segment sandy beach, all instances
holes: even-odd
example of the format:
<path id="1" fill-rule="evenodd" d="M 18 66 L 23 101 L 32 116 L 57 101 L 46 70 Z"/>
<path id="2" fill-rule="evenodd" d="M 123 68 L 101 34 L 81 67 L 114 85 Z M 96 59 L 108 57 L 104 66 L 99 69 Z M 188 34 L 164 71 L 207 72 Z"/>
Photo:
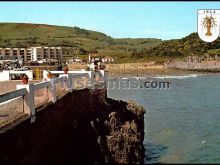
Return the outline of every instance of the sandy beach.
<path id="1" fill-rule="evenodd" d="M 169 69 L 162 66 L 149 66 L 151 67 L 139 68 L 129 68 L 111 69 L 107 69 L 108 72 L 110 77 L 114 77 L 124 75 L 138 76 L 151 75 L 165 75 L 182 74 L 187 74 L 198 73 L 200 72 L 193 71 L 181 70 L 173 69 Z"/>
<path id="2" fill-rule="evenodd" d="M 163 65 L 157 65 L 153 60 L 152 62 L 148 62 L 132 63 L 114 64 L 105 64 L 106 68 L 104 69 L 109 72 L 108 73 L 110 77 L 115 77 L 123 75 L 139 76 L 148 75 L 166 75 L 181 74 L 185 74 L 202 73 L 198 71 L 191 71 L 184 69 L 183 70 L 179 69 L 174 69 L 168 68 Z M 68 66 L 70 70 L 78 70 L 85 69 L 86 67 L 86 65 L 74 64 L 69 64 Z"/>

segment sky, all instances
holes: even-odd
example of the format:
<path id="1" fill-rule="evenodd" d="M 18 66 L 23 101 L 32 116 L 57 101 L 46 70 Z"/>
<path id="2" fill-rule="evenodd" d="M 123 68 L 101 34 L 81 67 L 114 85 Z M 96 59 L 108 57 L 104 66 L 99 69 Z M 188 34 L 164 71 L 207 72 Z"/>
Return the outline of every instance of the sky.
<path id="1" fill-rule="evenodd" d="M 220 2 L 211 1 L 179 2 L 161 2 L 146 1 L 132 2 L 118 2 L 114 1 L 104 2 L 95 1 L 91 2 L 87 1 L 82 2 L 78 1 L 73 2 L 69 1 L 63 2 L 56 1 L 52 2 L 26 2 L 0 2 L 0 22 L 32 23 L 48 24 L 74 27 L 75 26 L 86 29 L 102 32 L 114 38 L 159 38 L 164 40 L 181 38 L 186 36 L 193 32 L 197 32 L 197 9 L 220 9 Z"/>

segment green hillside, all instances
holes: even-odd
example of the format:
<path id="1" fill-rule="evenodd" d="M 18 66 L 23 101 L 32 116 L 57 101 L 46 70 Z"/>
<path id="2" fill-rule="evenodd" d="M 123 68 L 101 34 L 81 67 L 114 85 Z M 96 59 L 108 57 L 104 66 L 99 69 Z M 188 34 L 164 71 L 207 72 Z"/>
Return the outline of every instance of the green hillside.
<path id="1" fill-rule="evenodd" d="M 123 39 L 115 39 L 103 33 L 83 29 L 76 27 L 56 26 L 52 25 L 38 24 L 16 23 L 0 23 L 0 47 L 19 47 L 42 46 L 62 46 L 64 50 L 65 56 L 66 59 L 70 58 L 75 55 L 78 55 L 85 58 L 88 51 L 93 50 L 98 50 L 101 55 L 106 55 L 115 56 L 118 58 L 118 62 L 125 62 L 129 61 L 131 56 L 132 52 L 145 48 L 149 48 L 157 45 L 162 42 L 160 39 L 131 39 L 127 38 Z"/>
<path id="2" fill-rule="evenodd" d="M 35 37 L 43 38 L 50 37 L 58 38 L 77 37 L 85 37 L 89 39 L 107 40 L 110 38 L 106 35 L 98 32 L 81 29 L 77 27 L 73 27 L 57 26 L 41 24 L 35 24 L 15 23 L 0 23 L 0 35 L 4 37 L 5 36 L 11 37 L 13 38 L 20 37 L 18 38 Z"/>
<path id="3" fill-rule="evenodd" d="M 186 56 L 188 56 L 192 54 L 197 55 L 202 55 L 205 53 L 213 54 L 218 53 L 220 52 L 220 41 L 219 37 L 216 41 L 209 43 L 205 42 L 200 39 L 197 33 L 193 33 L 181 39 L 172 40 L 164 41 L 158 45 L 154 47 L 149 49 L 145 48 L 142 51 L 144 58 L 156 58 L 154 57 L 161 58 L 167 58 L 165 59 L 172 58 L 182 58 Z"/>

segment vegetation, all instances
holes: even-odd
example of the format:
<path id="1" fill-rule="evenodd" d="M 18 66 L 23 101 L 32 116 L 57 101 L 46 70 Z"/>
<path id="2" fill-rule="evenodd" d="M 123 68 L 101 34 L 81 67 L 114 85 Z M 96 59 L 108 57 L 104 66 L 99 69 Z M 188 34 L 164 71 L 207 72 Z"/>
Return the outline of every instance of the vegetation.
<path id="1" fill-rule="evenodd" d="M 218 49 L 212 49 L 208 50 L 208 54 L 213 55 L 220 55 L 220 48 Z"/>
<path id="2" fill-rule="evenodd" d="M 89 30 L 82 29 L 78 27 L 52 26 L 54 25 L 36 24 L 14 23 L 0 23 L 0 47 L 19 47 L 42 46 L 62 46 L 64 51 L 64 58 L 68 59 L 74 56 L 79 56 L 86 60 L 88 51 L 94 50 L 98 51 L 100 55 L 107 56 L 112 56 L 116 58 L 118 63 L 131 62 L 151 61 L 152 60 L 160 62 L 173 58 L 181 58 L 189 55 L 194 54 L 200 55 L 206 53 L 212 53 L 210 54 L 220 53 L 220 39 L 219 39 L 212 43 L 205 43 L 198 37 L 197 33 L 193 33 L 186 37 L 179 39 L 164 41 L 160 39 L 150 38 L 139 38 L 135 39 L 127 38 L 113 38 L 102 33 Z"/>
<path id="3" fill-rule="evenodd" d="M 144 49 L 142 50 L 145 57 L 156 57 L 154 56 L 160 57 L 175 58 L 179 58 L 187 56 L 194 54 L 195 55 L 202 55 L 206 53 L 220 53 L 220 39 L 217 39 L 216 41 L 209 43 L 203 41 L 198 37 L 197 33 L 193 33 L 181 39 L 165 41 L 158 45 L 152 48 L 148 49 Z"/>

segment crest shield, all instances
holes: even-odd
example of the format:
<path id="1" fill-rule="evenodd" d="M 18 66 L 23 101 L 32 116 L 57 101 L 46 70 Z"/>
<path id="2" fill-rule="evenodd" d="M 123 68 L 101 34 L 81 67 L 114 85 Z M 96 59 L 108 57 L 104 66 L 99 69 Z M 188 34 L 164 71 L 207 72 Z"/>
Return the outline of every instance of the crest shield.
<path id="1" fill-rule="evenodd" d="M 201 39 L 206 42 L 212 42 L 216 40 L 219 37 L 220 33 L 220 10 L 198 10 L 198 14 L 197 12 L 198 18 L 197 26 L 198 30 L 198 34 L 200 38 Z"/>

